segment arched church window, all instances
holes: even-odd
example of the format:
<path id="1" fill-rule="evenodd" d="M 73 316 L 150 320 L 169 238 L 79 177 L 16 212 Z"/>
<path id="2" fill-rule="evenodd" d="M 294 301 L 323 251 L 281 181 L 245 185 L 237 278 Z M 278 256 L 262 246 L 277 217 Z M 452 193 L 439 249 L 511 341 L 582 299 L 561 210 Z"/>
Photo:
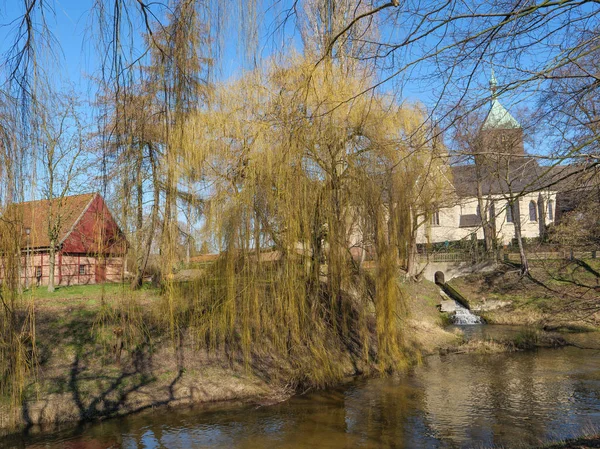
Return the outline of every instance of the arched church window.
<path id="1" fill-rule="evenodd" d="M 537 221 L 537 206 L 536 202 L 532 200 L 529 204 L 529 217 L 530 221 L 535 222 Z"/>
<path id="2" fill-rule="evenodd" d="M 507 203 L 506 210 L 506 220 L 508 223 L 512 223 L 514 222 L 513 215 L 513 209 L 511 203 Z"/>
<path id="3" fill-rule="evenodd" d="M 551 221 L 553 221 L 554 213 L 554 201 L 552 200 L 551 199 L 548 203 L 548 219 Z"/>

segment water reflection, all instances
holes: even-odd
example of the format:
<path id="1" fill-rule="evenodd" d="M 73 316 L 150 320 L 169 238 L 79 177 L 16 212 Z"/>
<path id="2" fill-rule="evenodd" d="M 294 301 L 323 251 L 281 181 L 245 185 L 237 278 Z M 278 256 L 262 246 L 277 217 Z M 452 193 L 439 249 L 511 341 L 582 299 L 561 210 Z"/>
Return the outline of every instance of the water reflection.
<path id="1" fill-rule="evenodd" d="M 249 407 L 218 410 L 161 411 L 93 425 L 73 432 L 39 436 L 9 438 L 4 442 L 8 447 L 49 448 L 192 448 L 384 448 L 446 448 L 533 445 L 551 439 L 568 437 L 590 428 L 593 423 L 600 423 L 600 352 L 572 348 L 491 355 L 453 355 L 428 358 L 423 365 L 402 376 L 356 382 L 342 389 L 307 394 L 275 406 L 258 408 Z"/>

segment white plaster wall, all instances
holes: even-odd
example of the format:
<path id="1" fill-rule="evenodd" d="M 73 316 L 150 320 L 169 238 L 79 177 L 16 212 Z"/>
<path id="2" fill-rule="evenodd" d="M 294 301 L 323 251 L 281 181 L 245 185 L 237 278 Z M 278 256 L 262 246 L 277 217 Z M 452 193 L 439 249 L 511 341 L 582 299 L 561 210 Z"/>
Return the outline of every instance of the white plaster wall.
<path id="1" fill-rule="evenodd" d="M 417 236 L 417 243 L 442 243 L 446 241 L 456 241 L 464 239 L 470 239 L 473 233 L 477 233 L 477 239 L 483 239 L 483 231 L 481 227 L 459 227 L 461 215 L 476 214 L 478 202 L 476 198 L 464 198 L 454 206 L 440 209 L 440 226 L 434 226 L 428 223 L 419 229 Z M 498 238 L 503 244 L 508 244 L 514 237 L 514 223 L 506 222 L 506 212 L 507 200 L 501 196 L 496 196 L 492 198 L 494 204 L 496 217 L 496 230 Z M 522 233 L 523 237 L 530 238 L 539 237 L 539 221 L 530 221 L 529 210 L 529 205 L 532 200 L 536 203 L 536 212 L 539 195 L 539 191 L 521 196 L 519 200 Z M 543 192 L 546 225 L 552 223 L 548 216 L 548 203 L 552 200 L 553 209 L 551 218 L 555 218 L 556 198 L 556 192 Z M 491 202 L 486 205 L 490 208 Z"/>

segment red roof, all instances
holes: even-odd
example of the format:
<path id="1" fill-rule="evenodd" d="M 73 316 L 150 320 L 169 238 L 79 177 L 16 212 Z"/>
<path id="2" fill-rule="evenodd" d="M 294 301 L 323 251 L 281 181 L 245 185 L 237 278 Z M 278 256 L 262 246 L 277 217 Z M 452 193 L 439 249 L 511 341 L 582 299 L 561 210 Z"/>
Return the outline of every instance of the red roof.
<path id="1" fill-rule="evenodd" d="M 124 252 L 126 243 L 122 233 L 100 195 L 96 193 L 91 193 L 47 200 L 31 201 L 9 205 L 2 217 L 3 226 L 8 226 L 10 231 L 21 237 L 21 247 L 38 248 L 46 248 L 50 247 L 49 226 L 57 226 L 57 246 L 62 245 L 66 252 L 96 253 L 100 252 L 105 253 Z"/>

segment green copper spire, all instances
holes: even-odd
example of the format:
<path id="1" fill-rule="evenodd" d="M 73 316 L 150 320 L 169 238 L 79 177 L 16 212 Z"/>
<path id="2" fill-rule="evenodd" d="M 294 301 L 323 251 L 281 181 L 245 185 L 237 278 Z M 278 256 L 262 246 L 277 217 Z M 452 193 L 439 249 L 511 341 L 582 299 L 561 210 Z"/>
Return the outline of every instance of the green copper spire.
<path id="1" fill-rule="evenodd" d="M 494 71 L 492 66 L 491 71 L 491 76 L 489 82 L 491 92 L 492 96 L 492 100 L 497 98 L 497 92 L 496 94 L 497 88 L 497 82 Z"/>
<path id="2" fill-rule="evenodd" d="M 490 110 L 482 126 L 482 129 L 513 129 L 520 128 L 520 125 L 514 117 L 502 106 L 498 100 L 497 89 L 497 82 L 493 68 L 492 68 L 489 82 L 491 93 L 491 98 L 492 98 Z"/>

